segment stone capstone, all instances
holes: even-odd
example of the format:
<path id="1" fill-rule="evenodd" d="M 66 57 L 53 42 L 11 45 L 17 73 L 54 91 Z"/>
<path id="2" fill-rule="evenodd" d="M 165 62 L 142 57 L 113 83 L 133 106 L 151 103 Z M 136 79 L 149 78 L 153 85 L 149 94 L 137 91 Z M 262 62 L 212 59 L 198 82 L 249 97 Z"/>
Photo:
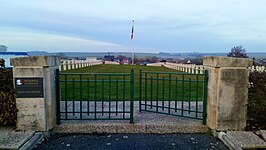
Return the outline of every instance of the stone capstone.
<path id="1" fill-rule="evenodd" d="M 248 67 L 252 66 L 253 62 L 252 59 L 242 58 L 226 57 L 217 57 L 211 56 L 207 56 L 205 57 L 204 58 L 203 64 L 204 66 L 219 67 Z"/>
<path id="2" fill-rule="evenodd" d="M 60 61 L 59 57 L 53 56 L 32 56 L 28 57 L 23 57 L 11 58 L 10 61 L 12 66 L 58 66 L 60 65 Z"/>

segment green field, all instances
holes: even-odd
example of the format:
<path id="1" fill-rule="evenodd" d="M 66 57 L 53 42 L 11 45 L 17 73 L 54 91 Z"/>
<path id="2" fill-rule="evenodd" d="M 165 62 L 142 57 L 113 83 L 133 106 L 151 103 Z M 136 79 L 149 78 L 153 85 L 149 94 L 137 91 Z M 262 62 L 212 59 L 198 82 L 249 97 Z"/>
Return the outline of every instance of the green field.
<path id="1" fill-rule="evenodd" d="M 163 67 L 140 66 L 120 65 L 97 65 L 73 70 L 65 71 L 60 72 L 60 76 L 61 100 L 99 100 L 103 101 L 112 100 L 130 100 L 130 73 L 131 69 L 134 69 L 134 99 L 139 101 L 140 93 L 140 67 L 143 72 L 147 72 L 148 74 L 142 73 L 142 78 L 141 94 L 142 92 L 141 100 L 189 100 L 193 101 L 197 99 L 200 100 L 202 99 L 203 84 L 203 75 L 198 75 L 184 74 L 175 70 L 170 69 Z M 150 73 L 149 72 L 159 72 L 157 73 Z M 199 82 L 195 81 L 199 80 Z"/>

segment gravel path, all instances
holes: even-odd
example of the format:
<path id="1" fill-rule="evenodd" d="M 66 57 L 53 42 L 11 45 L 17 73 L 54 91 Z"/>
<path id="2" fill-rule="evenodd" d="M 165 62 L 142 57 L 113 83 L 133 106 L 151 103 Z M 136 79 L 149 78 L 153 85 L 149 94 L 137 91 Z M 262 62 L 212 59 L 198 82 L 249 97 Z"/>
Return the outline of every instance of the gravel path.
<path id="1" fill-rule="evenodd" d="M 128 101 L 123 102 L 121 101 L 116 102 L 114 101 L 109 102 L 107 101 L 96 101 L 98 102 L 91 101 L 89 102 L 85 101 L 79 102 L 81 101 L 74 101 L 76 102 L 70 101 L 62 101 L 61 104 L 61 118 L 64 119 L 67 117 L 69 119 L 77 119 L 82 117 L 84 119 L 94 119 L 95 117 L 95 110 L 97 111 L 96 116 L 97 118 L 106 119 L 110 117 L 111 118 L 129 118 L 130 106 L 130 102 Z M 142 105 L 141 109 L 155 112 L 157 111 L 163 113 L 169 113 L 175 115 L 179 115 L 191 117 L 196 118 L 202 118 L 202 114 L 203 108 L 202 102 L 189 102 L 191 103 L 186 102 L 174 101 L 164 101 L 166 102 L 158 101 L 158 103 L 155 101 L 151 102 L 151 101 L 144 102 L 146 101 L 142 101 Z M 139 102 L 135 100 L 134 105 L 134 117 L 139 111 Z M 145 107 L 144 103 L 148 105 Z M 170 105 L 170 111 L 169 108 L 169 103 Z M 197 109 L 198 113 L 195 112 Z M 109 114 L 110 110 L 112 113 Z M 67 111 L 69 113 L 64 113 Z M 122 113 L 124 111 L 127 113 Z M 155 107 L 158 106 L 160 107 Z"/>

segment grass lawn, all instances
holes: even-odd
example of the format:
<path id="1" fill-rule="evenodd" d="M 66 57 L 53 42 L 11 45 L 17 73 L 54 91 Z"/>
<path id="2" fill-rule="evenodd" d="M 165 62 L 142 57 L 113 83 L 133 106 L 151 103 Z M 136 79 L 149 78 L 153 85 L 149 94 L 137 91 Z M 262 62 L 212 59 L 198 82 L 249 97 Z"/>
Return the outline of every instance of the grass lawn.
<path id="1" fill-rule="evenodd" d="M 97 65 L 78 69 L 65 71 L 61 71 L 60 80 L 61 96 L 62 100 L 110 100 L 129 100 L 130 96 L 130 72 L 133 67 L 134 71 L 134 99 L 139 101 L 140 91 L 140 68 L 145 72 L 161 72 L 157 74 L 146 73 L 148 74 L 142 73 L 142 77 L 147 79 L 142 79 L 142 83 L 141 90 L 142 94 L 141 99 L 154 100 L 188 100 L 195 101 L 196 99 L 201 100 L 203 91 L 203 76 L 201 75 L 182 74 L 180 71 L 178 75 L 176 70 L 169 69 L 164 67 L 142 66 L 120 65 Z M 112 76 L 114 75 L 108 76 L 114 73 L 123 73 L 123 74 Z M 170 75 L 165 72 L 170 72 L 177 73 Z M 196 80 L 200 80 L 197 84 Z M 164 73 L 166 74 L 159 74 Z"/>

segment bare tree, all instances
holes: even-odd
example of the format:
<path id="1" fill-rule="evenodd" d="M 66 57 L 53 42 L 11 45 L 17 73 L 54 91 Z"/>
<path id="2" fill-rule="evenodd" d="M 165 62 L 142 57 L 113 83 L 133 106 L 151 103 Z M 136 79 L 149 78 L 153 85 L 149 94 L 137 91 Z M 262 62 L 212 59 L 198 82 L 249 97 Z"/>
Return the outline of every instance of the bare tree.
<path id="1" fill-rule="evenodd" d="M 247 53 L 246 55 L 246 50 L 241 47 L 243 46 L 238 46 L 234 47 L 230 50 L 232 51 L 228 53 L 227 56 L 229 57 L 244 58 L 248 58 Z"/>

